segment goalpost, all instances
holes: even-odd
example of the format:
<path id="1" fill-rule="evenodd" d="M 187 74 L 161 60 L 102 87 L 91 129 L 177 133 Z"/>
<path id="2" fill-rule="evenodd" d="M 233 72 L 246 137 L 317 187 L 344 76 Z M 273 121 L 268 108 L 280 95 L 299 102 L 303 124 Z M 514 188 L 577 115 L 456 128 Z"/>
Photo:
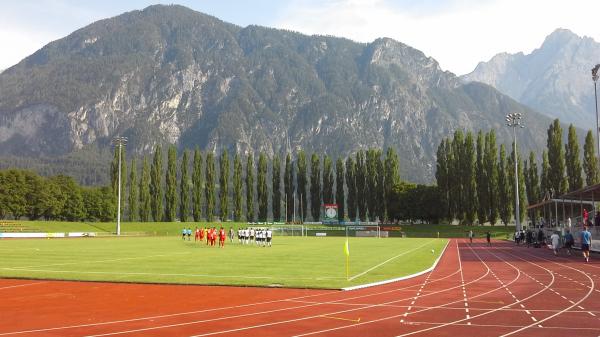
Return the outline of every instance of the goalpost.
<path id="1" fill-rule="evenodd" d="M 274 224 L 270 226 L 271 231 L 272 229 L 273 235 L 286 236 L 305 236 L 306 234 L 305 226 L 303 225 L 289 224 L 290 225 L 282 224 L 278 224 L 276 225 Z"/>
<path id="2" fill-rule="evenodd" d="M 347 238 L 349 235 L 349 231 L 354 231 L 354 236 L 359 237 L 375 237 L 380 238 L 382 237 L 381 228 L 378 224 L 376 225 L 349 225 L 345 226 L 346 236 Z M 387 235 L 384 236 L 387 237 Z"/>

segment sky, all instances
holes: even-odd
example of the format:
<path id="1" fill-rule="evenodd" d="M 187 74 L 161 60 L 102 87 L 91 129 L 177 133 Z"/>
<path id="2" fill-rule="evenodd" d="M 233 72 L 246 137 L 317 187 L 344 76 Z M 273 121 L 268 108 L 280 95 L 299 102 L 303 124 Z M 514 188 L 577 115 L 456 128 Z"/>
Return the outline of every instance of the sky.
<path id="1" fill-rule="evenodd" d="M 362 42 L 369 42 L 379 37 L 389 37 L 409 45 L 436 59 L 442 68 L 460 75 L 471 72 L 480 61 L 487 61 L 497 53 L 506 52 L 513 53 L 520 52 L 529 53 L 541 45 L 545 37 L 558 28 L 566 28 L 581 36 L 589 36 L 600 42 L 600 1 L 593 0 L 355 0 L 173 0 L 168 2 L 139 0 L 0 0 L 0 70 L 8 68 L 53 40 L 59 39 L 95 21 L 158 3 L 176 3 L 241 26 L 252 24 L 292 30 L 307 34 L 321 34 L 339 36 Z"/>

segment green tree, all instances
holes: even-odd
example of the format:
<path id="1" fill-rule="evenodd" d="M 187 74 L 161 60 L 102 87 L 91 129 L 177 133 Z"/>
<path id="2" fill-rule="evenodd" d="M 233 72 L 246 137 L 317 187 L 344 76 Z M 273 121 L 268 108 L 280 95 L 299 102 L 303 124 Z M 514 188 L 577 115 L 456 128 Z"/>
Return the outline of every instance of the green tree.
<path id="1" fill-rule="evenodd" d="M 568 182 L 565 175 L 565 159 L 564 150 L 562 146 L 562 128 L 558 119 L 555 119 L 548 129 L 548 135 L 547 142 L 549 166 L 550 170 L 548 172 L 548 180 L 550 188 L 554 190 L 555 195 L 560 195 L 566 192 L 568 188 Z"/>
<path id="2" fill-rule="evenodd" d="M 280 159 L 278 155 L 274 155 L 272 162 L 272 207 L 273 221 L 277 222 L 281 221 L 281 166 Z"/>
<path id="3" fill-rule="evenodd" d="M 476 216 L 478 204 L 477 196 L 476 175 L 476 157 L 473 136 L 472 132 L 468 132 L 466 136 L 463 151 L 464 155 L 462 158 L 462 174 L 463 182 L 462 182 L 464 193 L 463 192 L 464 199 L 463 199 L 465 214 L 465 219 L 468 224 L 473 224 Z"/>
<path id="4" fill-rule="evenodd" d="M 176 181 L 177 173 L 176 169 L 177 165 L 177 154 L 175 146 L 171 145 L 168 149 L 167 172 L 166 170 L 165 183 L 166 188 L 165 195 L 165 220 L 169 222 L 175 221 L 176 217 L 177 209 L 177 179 Z"/>
<path id="5" fill-rule="evenodd" d="M 365 151 L 359 150 L 356 154 L 356 173 L 355 177 L 356 185 L 356 199 L 358 212 L 358 216 L 362 222 L 367 220 L 367 205 L 366 200 L 368 191 L 366 184 L 367 169 L 366 164 Z"/>
<path id="6" fill-rule="evenodd" d="M 266 222 L 268 214 L 268 199 L 267 176 L 267 159 L 265 154 L 262 152 L 259 154 L 259 158 L 257 170 L 257 188 L 258 210 L 258 218 L 260 222 Z"/>
<path id="7" fill-rule="evenodd" d="M 242 220 L 242 209 L 243 205 L 242 198 L 243 189 L 242 180 L 242 165 L 240 157 L 237 151 L 234 158 L 234 173 L 233 177 L 234 199 L 234 220 L 238 222 Z"/>
<path id="8" fill-rule="evenodd" d="M 163 200 L 162 185 L 162 153 L 161 146 L 158 144 L 155 150 L 154 157 L 151 167 L 150 178 L 151 211 L 153 219 L 157 222 L 162 220 L 162 214 L 163 208 L 162 204 Z"/>
<path id="9" fill-rule="evenodd" d="M 439 207 L 442 207 L 442 212 L 449 222 L 453 219 L 450 213 L 449 186 L 449 167 L 451 164 L 449 156 L 448 139 L 444 138 L 438 147 L 436 154 L 436 181 L 440 194 L 441 203 Z M 391 195 L 393 187 L 399 183 L 389 184 L 386 179 L 386 185 L 389 189 L 389 193 L 385 194 L 387 196 Z M 386 197 L 388 204 L 389 206 L 389 197 Z M 389 217 L 389 210 L 388 215 Z"/>
<path id="10" fill-rule="evenodd" d="M 228 218 L 229 206 L 229 175 L 230 171 L 229 164 L 229 157 L 226 149 L 221 153 L 220 164 L 220 191 L 219 189 L 220 197 L 220 217 L 223 222 Z"/>
<path id="11" fill-rule="evenodd" d="M 311 204 L 311 215 L 314 221 L 320 221 L 321 199 L 321 173 L 320 160 L 317 154 L 313 153 L 311 157 L 311 180 L 310 184 Z"/>
<path id="12" fill-rule="evenodd" d="M 542 154 L 542 159 L 541 182 L 541 193 L 544 197 L 552 195 L 551 190 L 551 184 L 549 180 L 549 176 L 550 166 L 549 162 L 548 153 L 544 150 Z"/>
<path id="13" fill-rule="evenodd" d="M 148 158 L 144 157 L 142 167 L 142 172 L 140 177 L 139 186 L 140 190 L 139 195 L 139 214 L 140 220 L 144 222 L 148 222 L 150 218 L 151 214 L 151 205 L 150 182 L 150 171 L 147 159 Z"/>
<path id="14" fill-rule="evenodd" d="M 116 213 L 116 206 L 114 200 L 114 195 L 110 187 L 85 187 L 81 189 L 81 193 L 85 211 L 85 215 L 84 217 L 86 221 L 100 221 L 107 222 L 112 221 Z"/>
<path id="15" fill-rule="evenodd" d="M 489 204 L 487 200 L 488 194 L 488 184 L 485 169 L 485 163 L 484 158 L 486 149 L 485 148 L 485 137 L 482 131 L 479 131 L 477 137 L 476 143 L 477 151 L 475 170 L 476 170 L 477 194 L 478 204 L 477 213 L 479 225 L 483 225 L 487 221 L 487 217 L 489 210 Z"/>
<path id="16" fill-rule="evenodd" d="M 529 157 L 528 165 L 525 165 L 524 169 L 526 168 L 526 187 L 528 203 L 529 205 L 537 203 L 540 199 L 541 194 L 539 180 L 537 162 L 536 163 L 535 153 L 531 150 Z"/>
<path id="17" fill-rule="evenodd" d="M 192 181 L 192 212 L 193 218 L 195 222 L 199 222 L 201 218 L 202 210 L 202 200 L 203 182 L 202 177 L 203 167 L 202 169 L 203 162 L 202 153 L 197 147 L 194 152 L 193 166 Z"/>
<path id="18" fill-rule="evenodd" d="M 179 186 L 180 190 L 180 206 L 179 211 L 180 217 L 180 221 L 185 222 L 188 220 L 189 205 L 190 184 L 188 171 L 189 161 L 189 155 L 187 150 L 184 150 L 181 162 L 180 171 L 180 182 Z"/>
<path id="19" fill-rule="evenodd" d="M 301 220 L 303 223 L 307 215 L 306 213 L 307 209 L 307 195 L 306 191 L 307 179 L 307 167 L 306 156 L 303 150 L 300 150 L 297 157 L 297 167 L 296 184 L 298 192 L 300 195 L 300 212 Z"/>
<path id="20" fill-rule="evenodd" d="M 333 204 L 334 200 L 334 182 L 333 167 L 333 163 L 330 157 L 325 154 L 323 161 L 323 204 Z"/>
<path id="21" fill-rule="evenodd" d="M 495 224 L 499 215 L 499 189 L 498 178 L 497 149 L 495 131 L 491 130 L 486 136 L 486 142 L 484 159 L 485 173 L 487 177 L 487 195 L 486 199 L 488 204 L 487 218 L 491 225 Z"/>
<path id="22" fill-rule="evenodd" d="M 379 206 L 383 204 L 383 194 L 380 195 L 381 186 L 379 185 L 380 181 L 379 180 L 380 174 L 384 173 L 380 171 L 379 164 L 381 155 L 381 151 L 376 149 L 369 149 L 366 154 L 366 188 L 367 196 L 366 200 L 369 218 L 374 221 L 379 215 Z"/>
<path id="23" fill-rule="evenodd" d="M 568 182 L 569 189 L 572 191 L 580 189 L 583 187 L 583 182 L 581 174 L 582 170 L 580 158 L 579 147 L 575 127 L 571 124 L 568 131 L 568 142 L 565 146 L 566 172 L 567 172 Z"/>
<path id="24" fill-rule="evenodd" d="M 598 162 L 595 153 L 595 149 L 594 138 L 591 130 L 588 130 L 585 140 L 584 149 L 583 167 L 586 177 L 586 185 L 589 186 L 599 183 Z"/>
<path id="25" fill-rule="evenodd" d="M 507 161 L 505 147 L 503 143 L 500 148 L 500 155 L 498 165 L 498 181 L 499 203 L 500 218 L 506 227 L 510 219 L 511 219 L 513 210 L 513 204 L 511 198 L 511 185 L 509 181 L 509 173 L 510 169 Z"/>
<path id="26" fill-rule="evenodd" d="M 215 173 L 215 165 L 214 154 L 210 151 L 208 151 L 206 157 L 206 169 L 205 174 L 206 184 L 205 188 L 206 208 L 206 213 L 205 211 L 207 221 L 212 222 L 215 214 L 215 188 L 216 190 L 215 181 L 216 176 Z"/>
<path id="27" fill-rule="evenodd" d="M 129 181 L 129 206 L 128 211 L 129 209 L 128 217 L 129 221 L 136 221 L 138 213 L 138 183 L 136 174 L 137 172 L 137 167 L 135 157 L 131 162 Z M 98 192 L 94 192 L 98 197 L 102 197 L 101 191 L 96 191 Z"/>
<path id="28" fill-rule="evenodd" d="M 346 160 L 345 164 L 346 168 L 346 175 L 345 180 L 348 192 L 347 193 L 347 208 L 348 216 L 351 222 L 355 221 L 357 218 L 357 202 L 356 171 L 356 164 L 353 158 L 350 155 Z"/>
<path id="29" fill-rule="evenodd" d="M 461 222 L 465 219 L 465 207 L 464 202 L 465 200 L 463 186 L 464 179 L 463 178 L 462 165 L 464 153 L 464 137 L 461 130 L 456 130 L 452 142 L 452 171 L 450 184 L 451 188 L 450 199 L 452 203 L 453 216 Z"/>
<path id="30" fill-rule="evenodd" d="M 342 158 L 338 158 L 336 162 L 336 188 L 335 201 L 338 207 L 338 221 L 342 222 L 345 218 L 345 204 L 344 181 L 345 173 L 344 166 L 344 162 Z"/>
<path id="31" fill-rule="evenodd" d="M 249 153 L 247 157 L 246 172 L 246 209 L 247 207 L 246 216 L 247 221 L 252 222 L 255 220 L 255 215 L 254 192 L 254 172 L 253 155 Z"/>
<path id="32" fill-rule="evenodd" d="M 294 179 L 294 166 L 291 159 L 291 155 L 288 153 L 286 157 L 285 169 L 284 180 L 284 185 L 286 205 L 286 221 L 290 221 L 292 218 L 294 213 L 295 203 L 294 192 L 295 194 Z"/>
<path id="33" fill-rule="evenodd" d="M 387 214 L 388 205 L 393 186 L 400 183 L 399 158 L 393 147 L 388 147 L 385 157 L 384 187 L 384 194 L 383 198 L 384 202 L 384 210 Z M 437 172 L 436 177 L 437 179 Z"/>

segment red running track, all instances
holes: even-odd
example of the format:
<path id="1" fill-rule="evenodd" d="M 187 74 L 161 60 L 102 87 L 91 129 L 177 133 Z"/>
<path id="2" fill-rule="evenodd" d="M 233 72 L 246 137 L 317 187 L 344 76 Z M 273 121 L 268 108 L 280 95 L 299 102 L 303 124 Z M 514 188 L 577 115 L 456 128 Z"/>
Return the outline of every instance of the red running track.
<path id="1" fill-rule="evenodd" d="M 451 240 L 435 271 L 407 280 L 359 290 L 345 291 L 128 284 L 0 279 L 0 336 L 186 336 L 397 336 L 556 336 L 575 335 L 579 337 L 600 336 L 600 291 L 595 283 L 600 277 L 600 258 L 585 265 L 581 257 L 553 256 L 550 250 L 518 247 L 508 242 L 494 242 L 492 248 L 480 241 L 470 244 L 463 240 Z"/>

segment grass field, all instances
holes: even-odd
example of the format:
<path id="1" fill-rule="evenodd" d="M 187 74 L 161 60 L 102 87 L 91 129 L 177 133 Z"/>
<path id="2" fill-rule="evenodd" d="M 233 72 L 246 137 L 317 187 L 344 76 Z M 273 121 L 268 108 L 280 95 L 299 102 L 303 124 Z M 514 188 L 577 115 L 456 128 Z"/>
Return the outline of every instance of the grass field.
<path id="1" fill-rule="evenodd" d="M 462 226 L 450 225 L 414 224 L 412 225 L 399 225 L 402 231 L 410 238 L 418 237 L 431 238 L 437 237 L 438 232 L 440 238 L 466 237 L 468 231 L 472 229 L 477 237 L 484 237 L 487 230 L 490 231 L 493 238 L 506 239 L 514 233 L 514 226 Z M 96 222 L 69 222 L 47 221 L 15 221 L 21 224 L 30 231 L 53 232 L 96 232 L 102 234 L 109 234 L 116 232 L 116 226 L 115 222 L 106 223 Z M 181 222 L 122 222 L 122 233 L 133 233 L 164 236 L 169 235 L 179 235 L 183 227 L 190 227 L 193 229 L 197 226 L 207 226 L 206 222 L 195 223 L 191 222 L 179 223 Z M 236 228 L 240 227 L 247 227 L 246 223 L 225 222 L 223 225 L 227 230 L 230 227 Z M 328 236 L 342 236 L 346 234 L 342 229 L 335 231 L 328 231 Z M 221 223 L 210 223 L 210 226 L 219 226 Z M 326 226 L 318 226 L 321 233 Z M 314 235 L 315 230 L 308 234 Z M 391 234 L 399 235 L 399 232 Z"/>
<path id="2" fill-rule="evenodd" d="M 135 282 L 298 287 L 321 288 L 340 288 L 400 277 L 429 268 L 441 252 L 447 241 L 443 239 L 350 238 L 350 280 L 346 279 L 344 246 L 345 238 L 336 237 L 275 237 L 273 247 L 246 246 L 228 242 L 224 249 L 210 247 L 190 241 L 183 241 L 177 236 L 153 236 L 149 237 L 119 237 L 63 239 L 18 239 L 0 240 L 0 277 Z"/>

